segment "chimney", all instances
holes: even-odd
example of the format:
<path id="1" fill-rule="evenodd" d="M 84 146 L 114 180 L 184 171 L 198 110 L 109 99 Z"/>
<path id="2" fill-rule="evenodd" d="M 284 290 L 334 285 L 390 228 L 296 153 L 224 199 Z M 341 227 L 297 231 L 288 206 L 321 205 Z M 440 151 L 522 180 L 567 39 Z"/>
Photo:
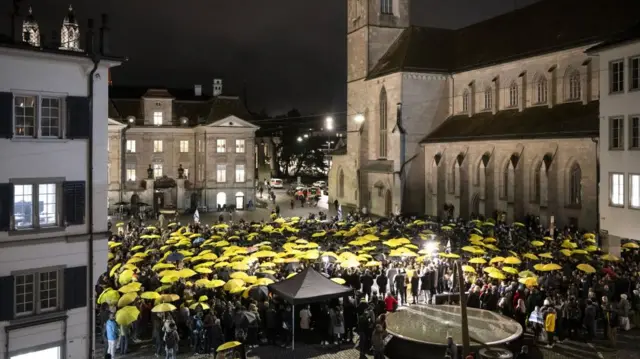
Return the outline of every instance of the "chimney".
<path id="1" fill-rule="evenodd" d="M 222 79 L 214 79 L 213 82 L 213 96 L 220 96 L 222 93 Z"/>
<path id="2" fill-rule="evenodd" d="M 197 84 L 195 85 L 194 86 L 194 95 L 197 96 L 202 96 L 202 85 Z"/>
<path id="3" fill-rule="evenodd" d="M 94 24 L 94 20 L 92 19 L 88 19 L 87 25 L 87 29 L 85 39 L 85 49 L 88 54 L 95 54 L 95 41 Z"/>
<path id="4" fill-rule="evenodd" d="M 106 55 L 110 53 L 109 44 L 109 34 L 108 19 L 108 15 L 106 14 L 102 14 L 101 17 L 100 40 L 100 54 L 102 55 Z"/>

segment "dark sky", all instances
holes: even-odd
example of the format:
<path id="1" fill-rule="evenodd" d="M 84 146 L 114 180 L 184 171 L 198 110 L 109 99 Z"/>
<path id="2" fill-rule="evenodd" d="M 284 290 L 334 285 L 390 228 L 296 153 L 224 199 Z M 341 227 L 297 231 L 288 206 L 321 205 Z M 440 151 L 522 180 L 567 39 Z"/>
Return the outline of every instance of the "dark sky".
<path id="1" fill-rule="evenodd" d="M 112 52 L 129 57 L 130 61 L 114 71 L 111 77 L 115 85 L 128 85 L 180 87 L 192 87 L 195 83 L 209 89 L 214 77 L 224 78 L 224 93 L 240 94 L 246 81 L 250 108 L 254 111 L 265 109 L 271 113 L 285 112 L 294 106 L 305 113 L 326 113 L 343 111 L 345 107 L 346 85 L 346 0 L 74 0 L 73 5 L 82 28 L 86 30 L 86 20 L 93 16 L 98 24 L 101 12 L 110 14 Z M 412 24 L 451 28 L 461 27 L 531 3 L 536 0 L 412 0 Z M 42 32 L 50 37 L 52 31 L 59 28 L 70 0 L 24 0 L 25 8 L 31 3 Z M 0 12 L 7 14 L 11 11 L 10 0 L 1 1 Z"/>

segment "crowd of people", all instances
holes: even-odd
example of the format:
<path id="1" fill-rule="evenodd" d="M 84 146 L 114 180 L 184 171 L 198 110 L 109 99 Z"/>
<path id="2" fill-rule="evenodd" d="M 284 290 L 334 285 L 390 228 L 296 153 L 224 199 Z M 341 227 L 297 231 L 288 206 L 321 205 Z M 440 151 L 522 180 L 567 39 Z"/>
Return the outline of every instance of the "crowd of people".
<path id="1" fill-rule="evenodd" d="M 499 312 L 514 319 L 534 335 L 534 342 L 549 346 L 566 339 L 591 341 L 601 330 L 612 346 L 616 346 L 616 332 L 640 324 L 639 257 L 637 243 L 625 243 L 621 257 L 601 252 L 595 235 L 569 227 L 553 231 L 546 229 L 533 218 L 513 223 L 482 219 L 447 221 L 397 217 L 372 220 L 353 212 L 344 218 L 322 219 L 272 217 L 268 222 L 235 222 L 147 225 L 137 220 L 115 224 L 109 244 L 108 268 L 96 285 L 102 336 L 107 353 L 114 358 L 129 351 L 129 343 L 152 338 L 156 355 L 174 359 L 177 352 L 212 353 L 241 344 L 247 351 L 261 345 L 291 346 L 294 329 L 297 341 L 336 349 L 357 343 L 362 356 L 372 351 L 375 358 L 382 358 L 387 341 L 386 314 L 406 305 L 450 303 L 458 298 L 459 288 L 466 291 L 467 306 Z M 353 288 L 353 295 L 296 309 L 269 291 L 268 284 L 289 279 L 309 265 L 335 282 Z M 464 283 L 458 283 L 456 267 L 462 268 Z M 457 357 L 457 351 L 450 349 L 450 356 Z"/>

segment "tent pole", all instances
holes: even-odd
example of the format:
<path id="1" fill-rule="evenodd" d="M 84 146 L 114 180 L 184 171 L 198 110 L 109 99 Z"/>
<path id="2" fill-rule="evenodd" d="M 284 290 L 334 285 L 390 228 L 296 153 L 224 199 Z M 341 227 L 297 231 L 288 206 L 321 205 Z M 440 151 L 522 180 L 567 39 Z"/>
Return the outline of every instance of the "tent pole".
<path id="1" fill-rule="evenodd" d="M 292 329 L 291 327 L 292 333 L 292 351 L 296 350 L 295 349 L 295 304 L 292 304 Z"/>

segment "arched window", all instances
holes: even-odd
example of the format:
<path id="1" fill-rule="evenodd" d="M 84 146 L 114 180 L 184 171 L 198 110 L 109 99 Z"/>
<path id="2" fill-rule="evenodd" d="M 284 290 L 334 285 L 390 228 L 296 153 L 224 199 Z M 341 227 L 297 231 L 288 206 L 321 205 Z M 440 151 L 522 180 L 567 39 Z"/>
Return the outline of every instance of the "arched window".
<path id="1" fill-rule="evenodd" d="M 342 169 L 340 169 L 338 179 L 338 197 L 344 197 L 344 173 Z"/>
<path id="2" fill-rule="evenodd" d="M 466 113 L 468 113 L 469 109 L 469 102 L 470 98 L 468 90 L 466 90 L 463 92 L 462 101 L 462 111 Z"/>
<path id="3" fill-rule="evenodd" d="M 502 176 L 502 191 L 501 196 L 505 199 L 507 199 L 509 194 L 509 177 L 511 162 L 510 164 L 509 160 L 504 168 Z"/>
<path id="4" fill-rule="evenodd" d="M 569 200 L 571 205 L 581 205 L 582 189 L 582 183 L 581 169 L 578 163 L 574 163 L 570 169 L 569 178 Z"/>
<path id="5" fill-rule="evenodd" d="M 546 77 L 542 75 L 540 75 L 536 80 L 534 83 L 535 89 L 535 103 L 540 104 L 547 103 L 548 93 L 548 85 Z"/>
<path id="6" fill-rule="evenodd" d="M 518 106 L 518 86 L 516 82 L 515 81 L 510 85 L 508 95 L 509 93 L 509 105 L 510 107 L 514 107 Z"/>
<path id="7" fill-rule="evenodd" d="M 380 94 L 379 103 L 379 158 L 386 158 L 387 156 L 387 94 L 385 88 L 383 87 Z"/>
<path id="8" fill-rule="evenodd" d="M 532 190 L 531 197 L 535 203 L 540 203 L 541 185 L 542 165 L 542 161 L 541 161 L 536 164 L 534 172 L 534 176 L 532 186 Z"/>
<path id="9" fill-rule="evenodd" d="M 456 183 L 456 174 L 457 164 L 458 163 L 454 162 L 451 168 L 451 171 L 448 178 L 448 183 L 447 188 L 448 186 L 448 192 L 451 194 L 455 194 L 456 188 L 455 189 Z"/>
<path id="10" fill-rule="evenodd" d="M 493 105 L 493 95 L 491 87 L 487 87 L 485 90 L 484 95 L 484 109 L 488 110 L 492 109 Z"/>
<path id="11" fill-rule="evenodd" d="M 581 97 L 581 82 L 580 73 L 577 69 L 569 73 L 568 79 L 567 98 L 569 100 L 579 100 Z"/>
<path id="12" fill-rule="evenodd" d="M 381 3 L 381 13 L 384 14 L 393 14 L 393 0 L 381 0 L 380 5 Z"/>

